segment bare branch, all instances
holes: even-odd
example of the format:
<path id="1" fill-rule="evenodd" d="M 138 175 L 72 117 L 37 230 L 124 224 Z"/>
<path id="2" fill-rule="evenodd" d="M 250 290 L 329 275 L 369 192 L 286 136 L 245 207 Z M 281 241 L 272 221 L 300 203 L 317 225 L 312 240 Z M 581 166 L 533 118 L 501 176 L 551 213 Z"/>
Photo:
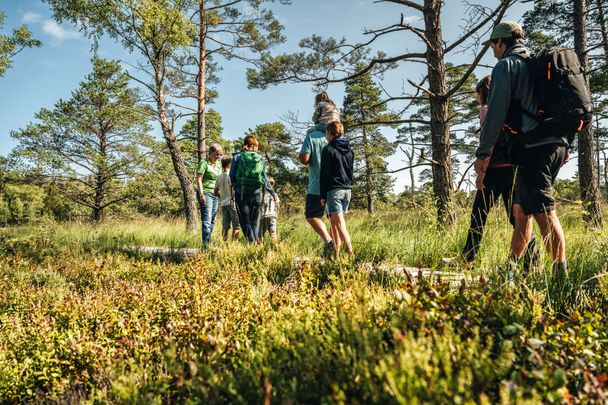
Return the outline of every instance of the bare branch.
<path id="1" fill-rule="evenodd" d="M 408 0 L 375 0 L 374 3 L 379 3 L 386 2 L 398 4 L 413 8 L 421 12 L 425 11 L 424 10 L 424 6 L 418 4 Z"/>

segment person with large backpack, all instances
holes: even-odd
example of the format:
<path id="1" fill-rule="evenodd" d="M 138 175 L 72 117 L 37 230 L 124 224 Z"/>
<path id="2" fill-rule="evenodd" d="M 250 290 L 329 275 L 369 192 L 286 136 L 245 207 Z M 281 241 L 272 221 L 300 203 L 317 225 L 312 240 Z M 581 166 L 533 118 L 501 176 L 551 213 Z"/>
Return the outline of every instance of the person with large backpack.
<path id="1" fill-rule="evenodd" d="M 476 191 L 471 214 L 470 225 L 462 255 L 465 261 L 469 262 L 473 261 L 480 247 L 488 214 L 497 201 L 501 197 L 508 218 L 511 224 L 515 224 L 512 210 L 514 170 L 513 165 L 507 161 L 506 144 L 502 133 L 493 148 L 489 164 L 483 176 L 482 188 Z M 476 87 L 477 98 L 480 104 L 480 126 L 483 126 L 488 109 L 487 101 L 492 77 L 488 75 L 479 81 Z M 529 268 L 535 266 L 539 259 L 539 255 L 534 236 L 532 236 L 524 256 L 524 268 Z"/>
<path id="2" fill-rule="evenodd" d="M 539 92 L 543 78 L 538 76 L 534 67 L 538 59 L 523 46 L 524 31 L 515 21 L 504 21 L 495 26 L 488 41 L 483 44 L 489 44 L 498 60 L 492 72 L 492 84 L 488 97 L 488 111 L 481 131 L 480 144 L 476 152 L 475 170 L 478 176 L 477 187 L 483 189 L 483 181 L 493 148 L 502 133 L 506 138 L 508 160 L 516 166 L 513 206 L 515 223 L 510 250 L 510 267 L 519 262 L 532 236 L 532 217 L 538 223 L 545 244 L 553 259 L 553 275 L 562 278 L 567 271 L 564 234 L 555 209 L 555 200 L 551 188 L 561 167 L 569 158 L 568 149 L 577 129 L 563 124 L 556 127 L 548 125 L 551 121 L 567 120 L 565 111 L 553 111 L 548 113 Z M 550 63 L 545 67 L 544 77 L 551 78 L 552 68 Z M 564 96 L 555 94 L 555 98 Z M 558 130 L 561 126 L 565 131 Z"/>
<path id="3" fill-rule="evenodd" d="M 258 240 L 258 229 L 259 209 L 261 204 L 262 194 L 262 188 L 265 188 L 278 205 L 279 199 L 273 188 L 268 180 L 266 166 L 263 161 L 261 155 L 257 152 L 259 145 L 257 138 L 253 135 L 247 135 L 244 140 L 241 152 L 237 153 L 233 158 L 230 170 L 229 176 L 234 189 L 236 202 L 239 213 L 240 224 L 244 234 L 250 242 L 254 242 Z"/>

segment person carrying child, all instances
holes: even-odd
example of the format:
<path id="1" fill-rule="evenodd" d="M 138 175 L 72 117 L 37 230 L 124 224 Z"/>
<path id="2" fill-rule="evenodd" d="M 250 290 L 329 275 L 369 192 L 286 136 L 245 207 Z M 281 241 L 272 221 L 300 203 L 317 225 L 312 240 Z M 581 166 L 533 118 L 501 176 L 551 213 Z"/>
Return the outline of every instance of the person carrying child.
<path id="1" fill-rule="evenodd" d="M 337 120 L 328 124 L 326 128 L 326 136 L 328 143 L 322 150 L 320 180 L 321 204 L 326 206 L 327 213 L 330 217 L 331 233 L 333 238 L 334 257 L 338 257 L 341 245 L 344 245 L 345 250 L 349 256 L 353 254 L 351 239 L 346 226 L 344 215 L 348 210 L 351 198 L 352 181 L 354 165 L 354 154 L 349 142 L 343 135 L 344 131 L 343 124 Z"/>
<path id="2" fill-rule="evenodd" d="M 238 239 L 240 227 L 236 205 L 229 175 L 232 159 L 228 157 L 221 160 L 222 172 L 217 178 L 215 186 L 215 195 L 219 197 L 222 213 L 222 237 L 224 241 L 227 241 L 230 228 L 232 227 L 232 241 L 236 241 Z"/>
<path id="3" fill-rule="evenodd" d="M 263 196 L 260 208 L 260 215 L 259 238 L 262 239 L 267 231 L 269 235 L 274 241 L 277 237 L 277 205 L 275 200 L 264 188 L 262 191 Z M 275 187 L 275 181 L 272 177 L 268 177 L 268 181 L 273 188 Z"/>
<path id="4" fill-rule="evenodd" d="M 324 91 L 315 97 L 315 111 L 313 115 L 312 120 L 315 126 L 310 128 L 307 132 L 307 134 L 316 131 L 325 131 L 326 126 L 331 122 L 340 121 L 340 115 L 339 110 L 333 101 L 329 98 L 328 93 Z"/>

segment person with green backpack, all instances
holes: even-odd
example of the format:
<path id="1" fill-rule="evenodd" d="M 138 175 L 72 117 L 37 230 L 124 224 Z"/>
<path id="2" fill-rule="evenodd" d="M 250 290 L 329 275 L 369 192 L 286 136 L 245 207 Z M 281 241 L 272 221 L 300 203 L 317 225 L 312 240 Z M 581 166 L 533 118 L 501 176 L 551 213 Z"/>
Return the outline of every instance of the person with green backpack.
<path id="1" fill-rule="evenodd" d="M 266 166 L 263 161 L 261 155 L 257 152 L 259 145 L 257 138 L 253 135 L 247 135 L 244 140 L 241 151 L 234 156 L 232 162 L 229 176 L 235 192 L 235 198 L 239 214 L 239 219 L 243 233 L 251 243 L 258 241 L 258 229 L 259 210 L 262 200 L 262 189 L 265 188 L 272 197 L 278 206 L 279 199 L 273 188 L 268 180 Z"/>

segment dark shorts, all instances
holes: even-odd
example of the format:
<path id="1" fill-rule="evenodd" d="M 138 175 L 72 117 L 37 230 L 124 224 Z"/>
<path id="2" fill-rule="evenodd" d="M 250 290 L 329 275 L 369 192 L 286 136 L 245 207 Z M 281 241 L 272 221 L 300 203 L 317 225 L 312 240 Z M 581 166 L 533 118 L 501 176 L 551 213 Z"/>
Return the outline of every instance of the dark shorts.
<path id="1" fill-rule="evenodd" d="M 549 144 L 527 149 L 522 157 L 522 164 L 518 165 L 515 177 L 515 189 L 514 204 L 520 204 L 525 214 L 533 214 L 546 212 L 555 209 L 555 200 L 552 190 L 552 185 L 556 178 L 560 169 L 564 162 L 566 150 L 564 146 L 556 144 Z"/>
<path id="2" fill-rule="evenodd" d="M 314 218 L 321 218 L 324 216 L 325 210 L 324 206 L 322 206 L 320 201 L 322 196 L 318 195 L 307 194 L 306 197 L 305 212 L 305 216 L 307 219 Z"/>

